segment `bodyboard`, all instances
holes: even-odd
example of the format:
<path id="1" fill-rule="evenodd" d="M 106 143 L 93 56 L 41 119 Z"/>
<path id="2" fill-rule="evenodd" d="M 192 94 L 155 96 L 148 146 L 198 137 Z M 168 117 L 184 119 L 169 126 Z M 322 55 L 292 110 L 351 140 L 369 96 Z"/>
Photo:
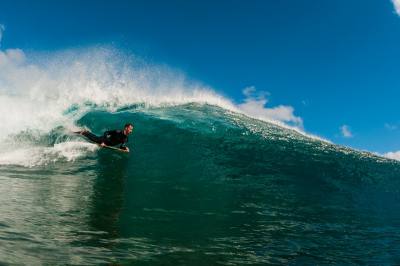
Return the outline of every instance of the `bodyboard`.
<path id="1" fill-rule="evenodd" d="M 99 147 L 108 149 L 117 151 L 125 153 L 129 153 L 129 151 L 122 149 L 111 146 L 106 146 L 108 145 L 102 146 L 99 144 L 91 140 L 87 137 L 84 135 L 83 135 L 79 132 L 73 132 L 73 133 L 81 136 L 90 142 L 98 145 Z"/>

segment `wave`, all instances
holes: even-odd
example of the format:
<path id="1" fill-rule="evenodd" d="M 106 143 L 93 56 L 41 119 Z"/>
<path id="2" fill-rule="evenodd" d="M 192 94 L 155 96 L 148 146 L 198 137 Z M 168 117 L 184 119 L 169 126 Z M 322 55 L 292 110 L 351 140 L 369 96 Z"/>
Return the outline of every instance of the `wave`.
<path id="1" fill-rule="evenodd" d="M 86 50 L 78 50 L 61 52 L 51 55 L 35 55 L 27 58 L 23 51 L 17 49 L 0 52 L 0 111 L 3 115 L 1 128 L 0 139 L 14 133 L 28 129 L 33 130 L 49 131 L 60 125 L 72 126 L 76 120 L 89 110 L 96 108 L 112 111 L 134 104 L 141 104 L 145 106 L 161 106 L 185 104 L 191 102 L 206 103 L 220 106 L 227 109 L 234 110 L 234 105 L 229 101 L 208 88 L 187 80 L 184 76 L 165 67 L 147 65 L 142 61 L 123 56 L 113 49 L 97 48 L 93 48 Z M 70 111 L 75 108 L 75 112 Z"/>
<path id="2" fill-rule="evenodd" d="M 3 211 L 9 219 L 1 221 L 3 235 L 7 245 L 5 254 L 11 254 L 19 261 L 34 257 L 50 263 L 66 259 L 91 264 L 155 260 L 155 264 L 178 260 L 191 262 L 198 259 L 232 264 L 305 263 L 340 261 L 346 264 L 362 261 L 371 262 L 368 255 L 382 245 L 382 238 L 387 239 L 386 252 L 399 238 L 394 229 L 398 219 L 400 162 L 333 144 L 318 138 L 314 138 L 297 129 L 274 122 L 255 119 L 238 109 L 237 105 L 208 88 L 187 80 L 173 71 L 162 67 L 147 66 L 142 62 L 135 64 L 112 50 L 100 48 L 88 51 L 73 51 L 30 59 L 20 50 L 0 52 L 0 170 L 3 183 Z M 70 132 L 79 128 L 87 128 L 97 134 L 109 129 L 121 128 L 127 122 L 134 122 L 135 129 L 128 143 L 131 153 L 127 155 L 99 148 Z M 374 256 L 385 262 L 393 260 L 384 252 Z M 361 239 L 369 239 L 363 247 L 356 249 Z M 162 252 L 150 253 L 155 247 Z"/>
<path id="3" fill-rule="evenodd" d="M 111 48 L 98 47 L 86 49 L 78 49 L 50 54 L 39 53 L 27 56 L 22 50 L 14 49 L 0 52 L 0 110 L 2 123 L 0 127 L 0 164 L 14 164 L 28 166 L 43 165 L 56 160 L 74 160 L 89 151 L 95 151 L 93 147 L 89 148 L 85 143 L 70 136 L 69 132 L 76 130 L 81 126 L 98 127 L 100 125 L 87 125 L 79 122 L 88 114 L 95 112 L 102 112 L 110 114 L 139 113 L 145 115 L 156 114 L 159 119 L 165 119 L 185 124 L 185 121 L 181 121 L 179 112 L 170 110 L 187 110 L 188 103 L 193 108 L 195 117 L 185 117 L 186 121 L 207 120 L 233 121 L 238 125 L 247 129 L 244 134 L 258 134 L 266 139 L 288 139 L 305 143 L 318 143 L 320 149 L 335 149 L 345 153 L 352 152 L 348 149 L 330 145 L 327 140 L 308 134 L 297 128 L 275 121 L 268 120 L 254 126 L 254 122 L 248 123 L 252 119 L 233 102 L 201 84 L 188 79 L 182 74 L 165 66 L 150 65 L 142 60 L 121 53 Z M 104 130 L 110 124 L 103 120 L 104 124 L 98 131 Z M 224 122 L 229 127 L 232 123 Z M 115 127 L 121 127 L 115 123 Z"/>

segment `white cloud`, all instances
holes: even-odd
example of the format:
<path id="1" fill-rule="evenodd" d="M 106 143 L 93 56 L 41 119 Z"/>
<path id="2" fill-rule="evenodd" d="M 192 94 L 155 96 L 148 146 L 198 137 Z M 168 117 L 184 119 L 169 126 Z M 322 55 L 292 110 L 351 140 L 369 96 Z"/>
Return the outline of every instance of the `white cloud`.
<path id="1" fill-rule="evenodd" d="M 398 160 L 400 161 L 400 151 L 395 151 L 397 152 L 389 152 L 383 155 L 383 156 L 391 159 Z"/>
<path id="2" fill-rule="evenodd" d="M 0 24 L 0 48 L 1 46 L 1 41 L 2 39 L 3 33 L 5 29 L 4 25 Z"/>
<path id="3" fill-rule="evenodd" d="M 400 0 L 392 0 L 392 2 L 393 2 L 396 13 L 400 16 Z"/>
<path id="4" fill-rule="evenodd" d="M 272 108 L 268 108 L 265 106 L 268 101 L 267 96 L 269 96 L 268 92 L 260 91 L 262 92 L 256 92 L 256 89 L 253 87 L 248 87 L 243 90 L 243 93 L 246 97 L 243 103 L 238 105 L 238 108 L 245 113 L 253 117 L 264 120 L 270 120 L 282 122 L 291 125 L 298 127 L 303 128 L 303 119 L 294 115 L 294 108 L 291 106 L 280 105 Z"/>
<path id="5" fill-rule="evenodd" d="M 399 127 L 397 125 L 388 123 L 385 123 L 385 128 L 392 131 L 397 129 Z"/>
<path id="6" fill-rule="evenodd" d="M 343 137 L 348 138 L 354 137 L 353 136 L 353 135 L 348 125 L 344 125 L 340 127 L 341 131 Z"/>
<path id="7" fill-rule="evenodd" d="M 9 68 L 14 67 L 24 62 L 25 60 L 25 55 L 23 51 L 19 49 L 8 49 L 4 51 L 4 52 L 0 50 L 0 67 L 7 67 Z"/>

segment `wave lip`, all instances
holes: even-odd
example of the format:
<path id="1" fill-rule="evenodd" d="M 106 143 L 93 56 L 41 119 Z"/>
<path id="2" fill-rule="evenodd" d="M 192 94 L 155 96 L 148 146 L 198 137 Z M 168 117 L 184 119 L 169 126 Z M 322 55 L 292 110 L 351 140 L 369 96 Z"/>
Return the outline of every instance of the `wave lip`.
<path id="1" fill-rule="evenodd" d="M 76 121 L 95 106 L 112 112 L 122 108 L 136 104 L 152 107 L 174 106 L 192 103 L 207 104 L 221 107 L 227 110 L 240 113 L 296 130 L 300 133 L 305 134 L 301 127 L 291 126 L 267 116 L 275 117 L 278 112 L 285 111 L 282 119 L 292 119 L 297 123 L 302 121 L 292 115 L 293 110 L 284 106 L 269 109 L 264 107 L 266 99 L 254 96 L 254 87 L 244 89 L 244 94 L 249 97 L 241 104 L 237 104 L 208 87 L 187 78 L 181 73 L 165 66 L 151 65 L 138 58 L 122 53 L 110 47 L 93 47 L 89 48 L 62 51 L 51 54 L 26 54 L 20 49 L 11 49 L 0 52 L 0 111 L 5 113 L 12 112 L 16 120 L 4 118 L 3 126 L 6 131 L 0 131 L 0 139 L 8 135 L 28 128 L 48 131 L 58 126 L 68 124 L 71 128 Z M 73 106 L 78 106 L 79 112 L 73 112 L 66 116 L 66 112 Z"/>

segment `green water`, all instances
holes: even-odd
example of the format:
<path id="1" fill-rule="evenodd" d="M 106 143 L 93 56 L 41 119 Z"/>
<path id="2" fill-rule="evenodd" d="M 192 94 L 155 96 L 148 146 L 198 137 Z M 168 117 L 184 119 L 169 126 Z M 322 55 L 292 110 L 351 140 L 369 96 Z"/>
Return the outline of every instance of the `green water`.
<path id="1" fill-rule="evenodd" d="M 132 152 L 128 155 L 100 149 L 86 150 L 72 160 L 46 154 L 41 157 L 50 156 L 46 163 L 28 166 L 12 164 L 0 165 L 0 264 L 55 265 L 100 265 L 104 264 L 131 265 L 324 265 L 340 264 L 400 265 L 399 163 L 305 137 L 293 131 L 231 113 L 217 107 L 193 105 L 153 109 L 129 109 L 115 113 L 91 111 L 76 122 L 80 126 L 86 126 L 98 134 L 107 129 L 117 128 L 126 122 L 135 122 L 135 129 L 128 146 Z M 60 143 L 83 140 L 58 128 L 37 138 L 28 137 L 30 145 L 50 147 Z M 26 143 L 26 136 L 19 136 L 20 143 Z"/>

